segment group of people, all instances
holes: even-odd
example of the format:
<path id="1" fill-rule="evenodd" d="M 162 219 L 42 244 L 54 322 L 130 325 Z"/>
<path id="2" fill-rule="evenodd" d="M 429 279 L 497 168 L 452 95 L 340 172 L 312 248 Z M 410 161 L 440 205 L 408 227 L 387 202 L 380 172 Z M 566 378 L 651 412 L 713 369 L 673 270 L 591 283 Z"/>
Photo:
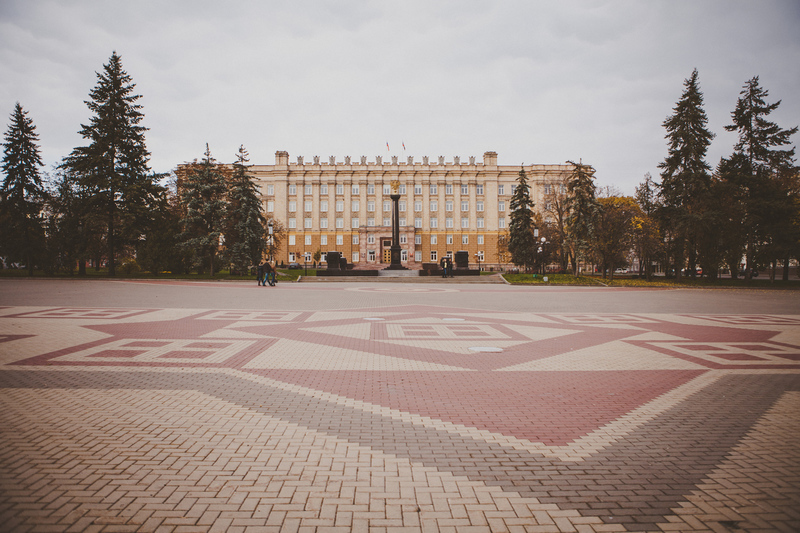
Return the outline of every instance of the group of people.
<path id="1" fill-rule="evenodd" d="M 442 277 L 445 278 L 450 277 L 454 277 L 453 270 L 453 262 L 449 256 L 444 256 L 440 261 L 440 265 L 442 272 Z"/>
<path id="2" fill-rule="evenodd" d="M 274 267 L 267 261 L 262 261 L 257 268 L 257 280 L 259 286 L 265 286 L 268 284 L 271 286 L 275 286 L 276 282 L 276 272 Z"/>

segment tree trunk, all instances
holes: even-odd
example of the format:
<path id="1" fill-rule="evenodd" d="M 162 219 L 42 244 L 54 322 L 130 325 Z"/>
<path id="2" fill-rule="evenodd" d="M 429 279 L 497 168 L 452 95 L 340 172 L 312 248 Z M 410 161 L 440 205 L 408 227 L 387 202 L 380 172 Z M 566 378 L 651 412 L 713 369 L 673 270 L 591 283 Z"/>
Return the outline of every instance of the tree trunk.
<path id="1" fill-rule="evenodd" d="M 783 261 L 782 278 L 783 281 L 788 281 L 789 279 L 789 257 L 785 257 Z"/>

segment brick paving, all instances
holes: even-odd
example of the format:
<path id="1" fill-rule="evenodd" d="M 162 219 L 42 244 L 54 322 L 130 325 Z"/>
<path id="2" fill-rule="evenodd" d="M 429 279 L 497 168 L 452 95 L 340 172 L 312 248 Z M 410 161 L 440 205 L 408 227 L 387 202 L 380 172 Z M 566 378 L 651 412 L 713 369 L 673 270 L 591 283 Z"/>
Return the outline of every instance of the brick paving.
<path id="1" fill-rule="evenodd" d="M 472 284 L 286 283 L 263 289 L 241 283 L 0 281 L 0 531 L 440 531 L 445 532 L 800 531 L 800 305 L 792 292 L 528 288 Z"/>

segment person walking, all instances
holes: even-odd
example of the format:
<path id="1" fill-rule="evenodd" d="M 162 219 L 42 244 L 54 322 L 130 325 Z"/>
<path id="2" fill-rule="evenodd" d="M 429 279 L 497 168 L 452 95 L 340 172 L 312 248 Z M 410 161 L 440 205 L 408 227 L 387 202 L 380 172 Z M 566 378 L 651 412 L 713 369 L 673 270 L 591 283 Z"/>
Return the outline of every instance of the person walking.
<path id="1" fill-rule="evenodd" d="M 454 277 L 453 268 L 453 263 L 450 257 L 448 256 L 446 262 L 447 260 L 447 272 L 449 276 L 449 277 L 453 278 Z"/>
<path id="2" fill-rule="evenodd" d="M 265 282 L 274 287 L 276 282 L 275 277 L 275 270 L 269 262 L 265 262 L 264 267 L 264 278 Z"/>
<path id="3" fill-rule="evenodd" d="M 440 267 L 442 271 L 442 278 L 446 278 L 447 276 L 447 259 L 446 257 L 442 257 L 440 261 Z"/>
<path id="4" fill-rule="evenodd" d="M 258 286 L 262 286 L 264 283 L 264 274 L 265 270 L 264 267 L 265 263 L 263 260 L 257 267 L 257 278 Z"/>

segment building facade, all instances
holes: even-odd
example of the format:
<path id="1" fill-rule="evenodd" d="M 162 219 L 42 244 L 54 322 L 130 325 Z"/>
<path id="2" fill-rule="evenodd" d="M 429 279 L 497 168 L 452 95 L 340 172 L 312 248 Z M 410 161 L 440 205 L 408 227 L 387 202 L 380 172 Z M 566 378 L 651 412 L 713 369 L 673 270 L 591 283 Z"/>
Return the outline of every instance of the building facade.
<path id="1" fill-rule="evenodd" d="M 323 162 L 316 156 L 309 163 L 300 155 L 291 163 L 287 152 L 277 151 L 274 165 L 254 165 L 249 169 L 259 185 L 267 216 L 283 224 L 287 232 L 275 259 L 279 263 L 312 262 L 315 251 L 321 251 L 323 263 L 327 251 L 337 251 L 357 268 L 380 268 L 389 264 L 392 229 L 392 203 L 390 199 L 392 182 L 399 183 L 399 223 L 403 265 L 413 269 L 422 268 L 423 263 L 438 263 L 443 256 L 453 257 L 456 251 L 467 251 L 473 265 L 502 266 L 510 261 L 504 242 L 507 236 L 511 197 L 515 189 L 520 168 L 525 169 L 536 209 L 544 207 L 546 191 L 555 186 L 561 186 L 574 168 L 570 165 L 498 166 L 496 152 L 485 152 L 481 163 L 471 156 L 467 160 L 423 157 L 421 163 L 408 156 L 404 162 L 396 156 L 352 159 L 348 156 L 341 162 L 332 157 Z"/>

